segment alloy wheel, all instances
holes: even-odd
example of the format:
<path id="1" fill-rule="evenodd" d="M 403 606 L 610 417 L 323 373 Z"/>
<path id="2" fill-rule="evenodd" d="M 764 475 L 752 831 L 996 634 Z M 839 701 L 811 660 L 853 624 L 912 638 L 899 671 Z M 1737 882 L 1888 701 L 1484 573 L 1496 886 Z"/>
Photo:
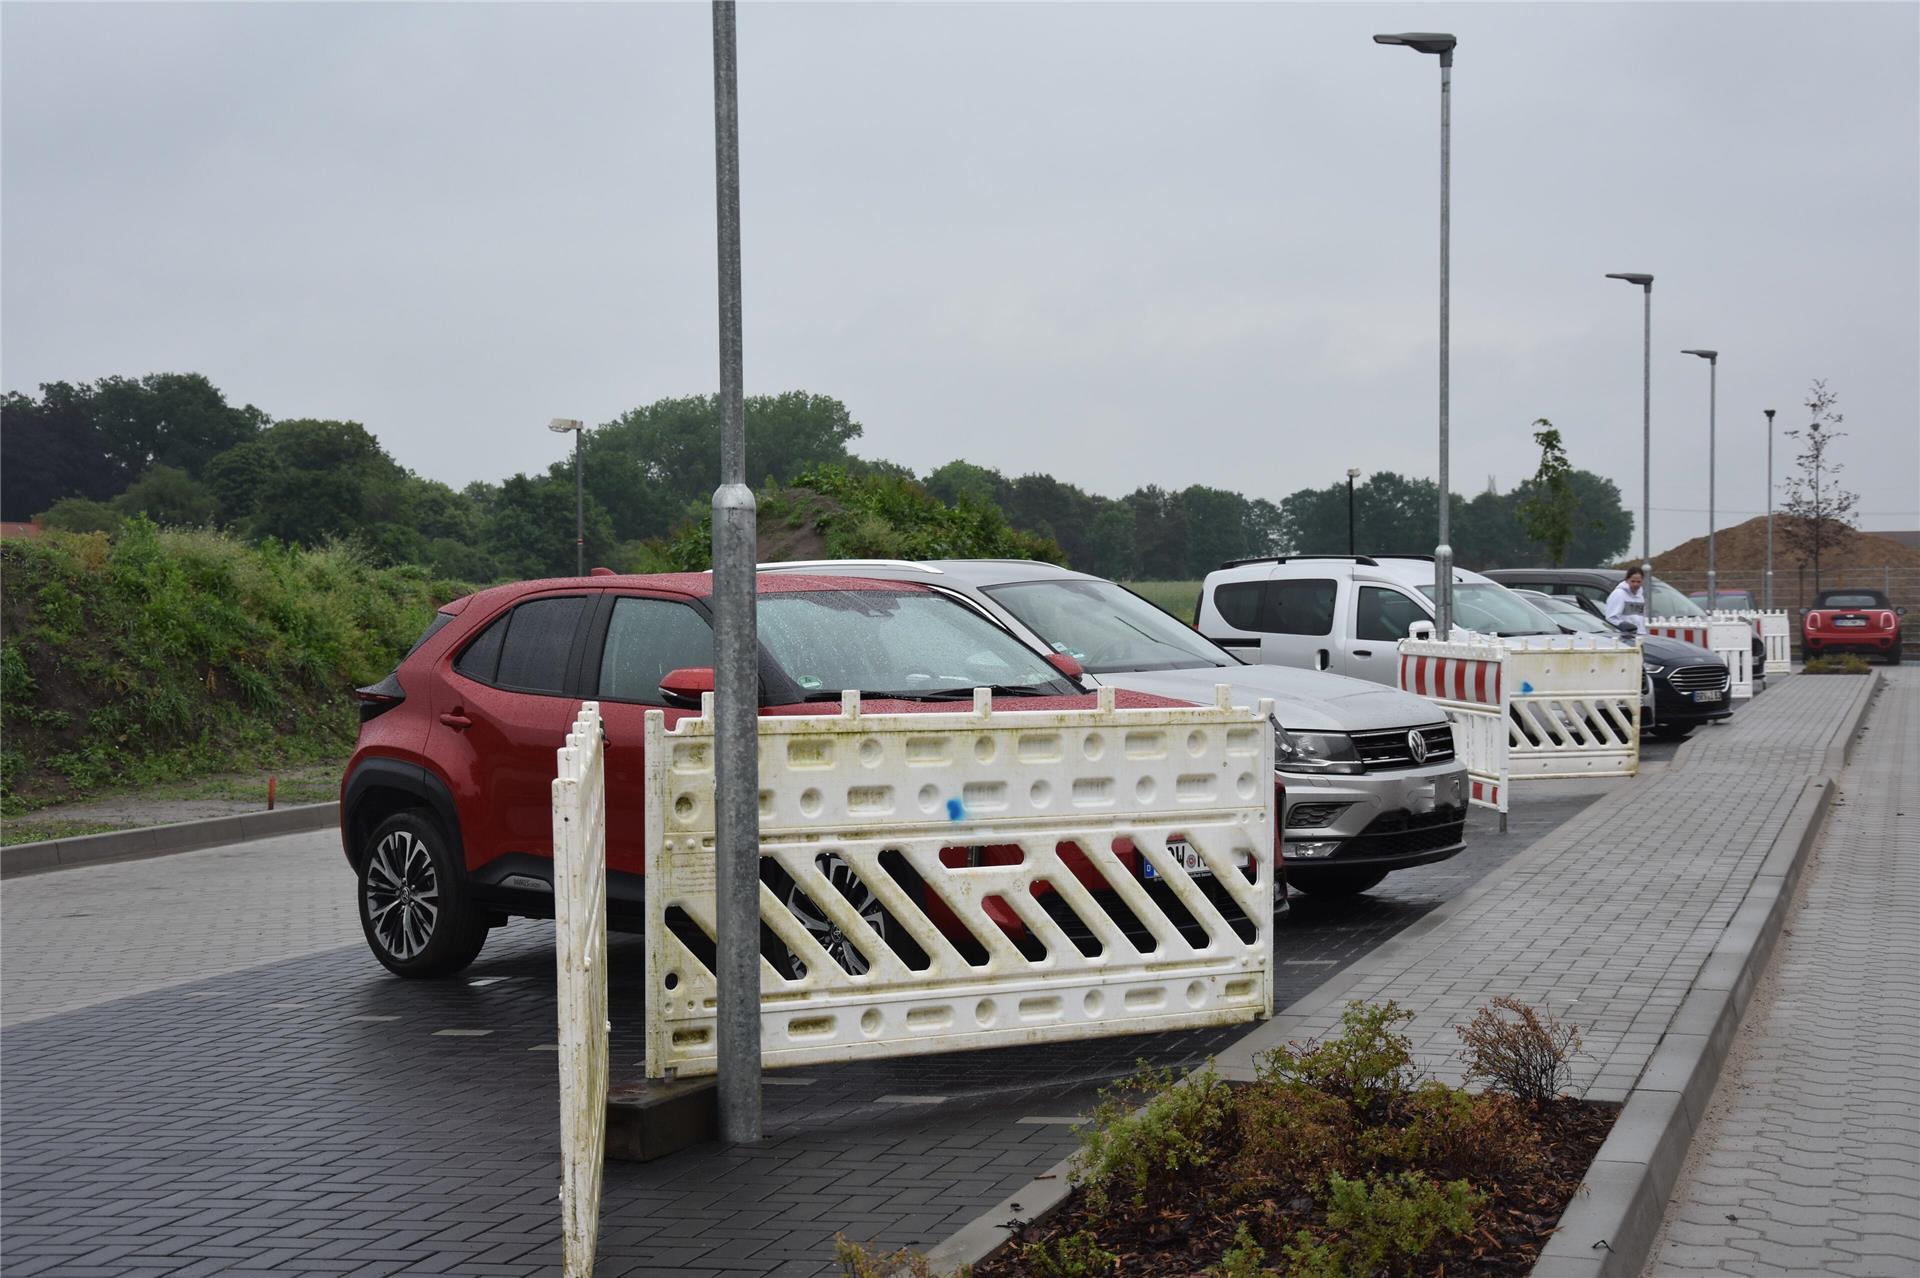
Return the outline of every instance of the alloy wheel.
<path id="1" fill-rule="evenodd" d="M 407 830 L 394 830 L 381 840 L 370 855 L 366 875 L 365 905 L 369 926 L 383 948 L 396 960 L 405 961 L 417 957 L 431 942 L 439 915 L 439 885 L 427 844 Z"/>
<path id="2" fill-rule="evenodd" d="M 787 907 L 820 947 L 851 975 L 865 974 L 871 966 L 865 954 L 814 901 L 795 884 L 788 892 Z M 832 886 L 855 910 L 877 938 L 883 935 L 885 915 L 882 903 L 839 856 L 828 853 L 817 858 L 816 865 Z M 806 963 L 796 955 L 790 959 L 796 980 L 807 976 Z"/>

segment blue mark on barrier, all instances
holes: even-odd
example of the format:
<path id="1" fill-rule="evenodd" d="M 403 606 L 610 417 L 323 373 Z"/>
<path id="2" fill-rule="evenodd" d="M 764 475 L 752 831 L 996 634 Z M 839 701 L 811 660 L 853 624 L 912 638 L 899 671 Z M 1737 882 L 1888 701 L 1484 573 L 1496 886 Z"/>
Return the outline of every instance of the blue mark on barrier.
<path id="1" fill-rule="evenodd" d="M 955 822 L 963 821 L 966 815 L 964 804 L 960 798 L 952 798 L 947 800 L 946 804 L 948 819 Z"/>
<path id="2" fill-rule="evenodd" d="M 1533 687 L 1529 681 L 1523 681 L 1520 691 L 1524 695 L 1533 693 Z"/>

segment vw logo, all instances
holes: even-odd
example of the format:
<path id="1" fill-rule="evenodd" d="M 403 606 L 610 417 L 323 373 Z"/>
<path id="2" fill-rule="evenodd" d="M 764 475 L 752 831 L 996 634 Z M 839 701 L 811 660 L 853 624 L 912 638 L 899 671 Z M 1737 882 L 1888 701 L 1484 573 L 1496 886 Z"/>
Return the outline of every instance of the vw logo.
<path id="1" fill-rule="evenodd" d="M 1422 764 L 1426 761 L 1428 753 L 1428 746 L 1421 731 L 1417 729 L 1408 731 L 1408 748 L 1413 762 L 1417 765 Z"/>

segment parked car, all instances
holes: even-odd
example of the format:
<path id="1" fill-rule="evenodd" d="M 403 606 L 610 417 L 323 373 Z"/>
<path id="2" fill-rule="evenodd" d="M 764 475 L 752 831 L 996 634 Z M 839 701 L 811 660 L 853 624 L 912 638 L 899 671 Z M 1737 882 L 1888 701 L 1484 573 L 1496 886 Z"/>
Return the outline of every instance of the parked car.
<path id="1" fill-rule="evenodd" d="M 1729 697 L 1730 673 L 1724 661 L 1708 650 L 1673 639 L 1647 635 L 1642 638 L 1643 665 L 1653 692 L 1650 720 L 1652 735 L 1673 740 L 1682 739 L 1701 723 L 1730 717 L 1734 711 Z M 1541 611 L 1565 633 L 1612 634 L 1615 629 L 1569 597 L 1522 589 L 1514 592 Z"/>
<path id="2" fill-rule="evenodd" d="M 606 836 L 610 925 L 644 925 L 644 715 L 659 708 L 670 725 L 698 710 L 701 691 L 712 687 L 711 575 L 703 573 L 542 580 L 493 587 L 446 604 L 389 677 L 358 692 L 362 725 L 341 788 L 341 833 L 367 942 L 380 962 L 403 977 L 439 976 L 462 969 L 478 955 L 489 930 L 513 916 L 552 916 L 551 788 L 559 749 L 583 699 L 598 700 L 607 739 Z M 969 608 L 916 584 L 811 576 L 764 576 L 758 585 L 762 715 L 837 713 L 843 690 L 858 689 L 868 715 L 969 708 L 976 685 L 991 685 L 1001 708 L 1090 708 L 1095 699 L 1073 682 L 1070 659 L 1045 659 Z M 868 966 L 858 947 L 770 864 L 763 874 L 827 951 L 853 972 Z M 820 867 L 883 938 L 891 925 L 877 897 L 829 852 Z M 1113 891 L 1081 852 L 1064 849 L 1068 864 L 1096 895 Z M 988 914 L 1017 941 L 1030 938 L 1012 907 L 996 901 Z M 763 928 L 763 954 L 793 975 L 797 961 Z M 951 848 L 941 856 L 954 865 L 1019 849 Z M 1120 705 L 1188 704 L 1145 694 L 1121 693 Z M 1141 873 L 1141 859 L 1123 839 L 1114 848 L 1131 873 Z M 960 927 L 939 902 L 928 902 L 929 917 Z"/>
<path id="3" fill-rule="evenodd" d="M 1905 608 L 1894 608 L 1886 595 L 1876 589 L 1838 588 L 1819 591 L 1811 608 L 1802 609 L 1803 653 L 1809 658 L 1839 651 L 1881 656 L 1891 665 L 1901 664 Z"/>
<path id="4" fill-rule="evenodd" d="M 1708 603 L 1709 596 L 1706 590 L 1690 591 L 1687 596 L 1690 601 L 1704 610 L 1745 611 L 1755 610 L 1759 607 L 1751 591 L 1743 589 L 1723 589 L 1715 591 L 1715 602 Z"/>
<path id="5" fill-rule="evenodd" d="M 1393 870 L 1446 859 L 1463 850 L 1467 795 L 1466 768 L 1455 756 L 1451 723 L 1426 699 L 1323 673 L 1247 665 L 1149 602 L 1106 579 L 1043 563 L 1013 560 L 942 560 L 938 561 L 837 561 L 761 565 L 764 573 L 832 572 L 918 582 L 966 601 L 1030 645 L 1075 659 L 1088 682 L 1203 702 L 1212 701 L 1216 684 L 1228 683 L 1238 703 L 1251 705 L 1264 696 L 1274 701 L 1276 765 L 1287 792 L 1283 855 L 1289 885 L 1324 896 L 1369 890 Z"/>
<path id="6" fill-rule="evenodd" d="M 1510 587 L 1532 589 L 1553 595 L 1570 597 L 1604 620 L 1606 600 L 1622 579 L 1622 572 L 1611 569 L 1500 569 L 1488 571 L 1483 575 Z M 1656 577 L 1648 584 L 1648 600 L 1653 616 L 1664 618 L 1706 618 L 1707 612 L 1691 598 Z M 1754 623 L 1750 650 L 1755 681 L 1763 681 L 1766 674 L 1766 648 L 1758 623 Z"/>

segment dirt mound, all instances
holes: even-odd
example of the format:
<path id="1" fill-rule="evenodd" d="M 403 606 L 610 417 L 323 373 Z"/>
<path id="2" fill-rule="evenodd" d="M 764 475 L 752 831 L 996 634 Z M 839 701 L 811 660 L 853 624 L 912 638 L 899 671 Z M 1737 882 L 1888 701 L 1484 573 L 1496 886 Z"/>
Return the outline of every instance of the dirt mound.
<path id="1" fill-rule="evenodd" d="M 1855 535 L 1846 546 L 1822 554 L 1823 569 L 1892 569 L 1894 573 L 1920 573 L 1920 552 L 1889 538 L 1863 532 Z M 1717 569 L 1722 573 L 1763 571 L 1766 563 L 1766 517 L 1758 516 L 1744 523 L 1719 530 L 1716 539 Z M 1667 580 L 1704 574 L 1707 567 L 1707 538 L 1702 535 L 1654 556 L 1654 572 Z M 1789 548 L 1782 531 L 1783 518 L 1775 513 L 1774 555 L 1776 571 L 1785 572 L 1803 567 L 1801 556 Z"/>
<path id="2" fill-rule="evenodd" d="M 766 563 L 821 559 L 831 557 L 818 526 L 820 518 L 841 512 L 842 506 L 830 497 L 809 490 L 796 488 L 784 490 L 777 503 L 770 503 L 757 522 L 757 562 Z"/>

